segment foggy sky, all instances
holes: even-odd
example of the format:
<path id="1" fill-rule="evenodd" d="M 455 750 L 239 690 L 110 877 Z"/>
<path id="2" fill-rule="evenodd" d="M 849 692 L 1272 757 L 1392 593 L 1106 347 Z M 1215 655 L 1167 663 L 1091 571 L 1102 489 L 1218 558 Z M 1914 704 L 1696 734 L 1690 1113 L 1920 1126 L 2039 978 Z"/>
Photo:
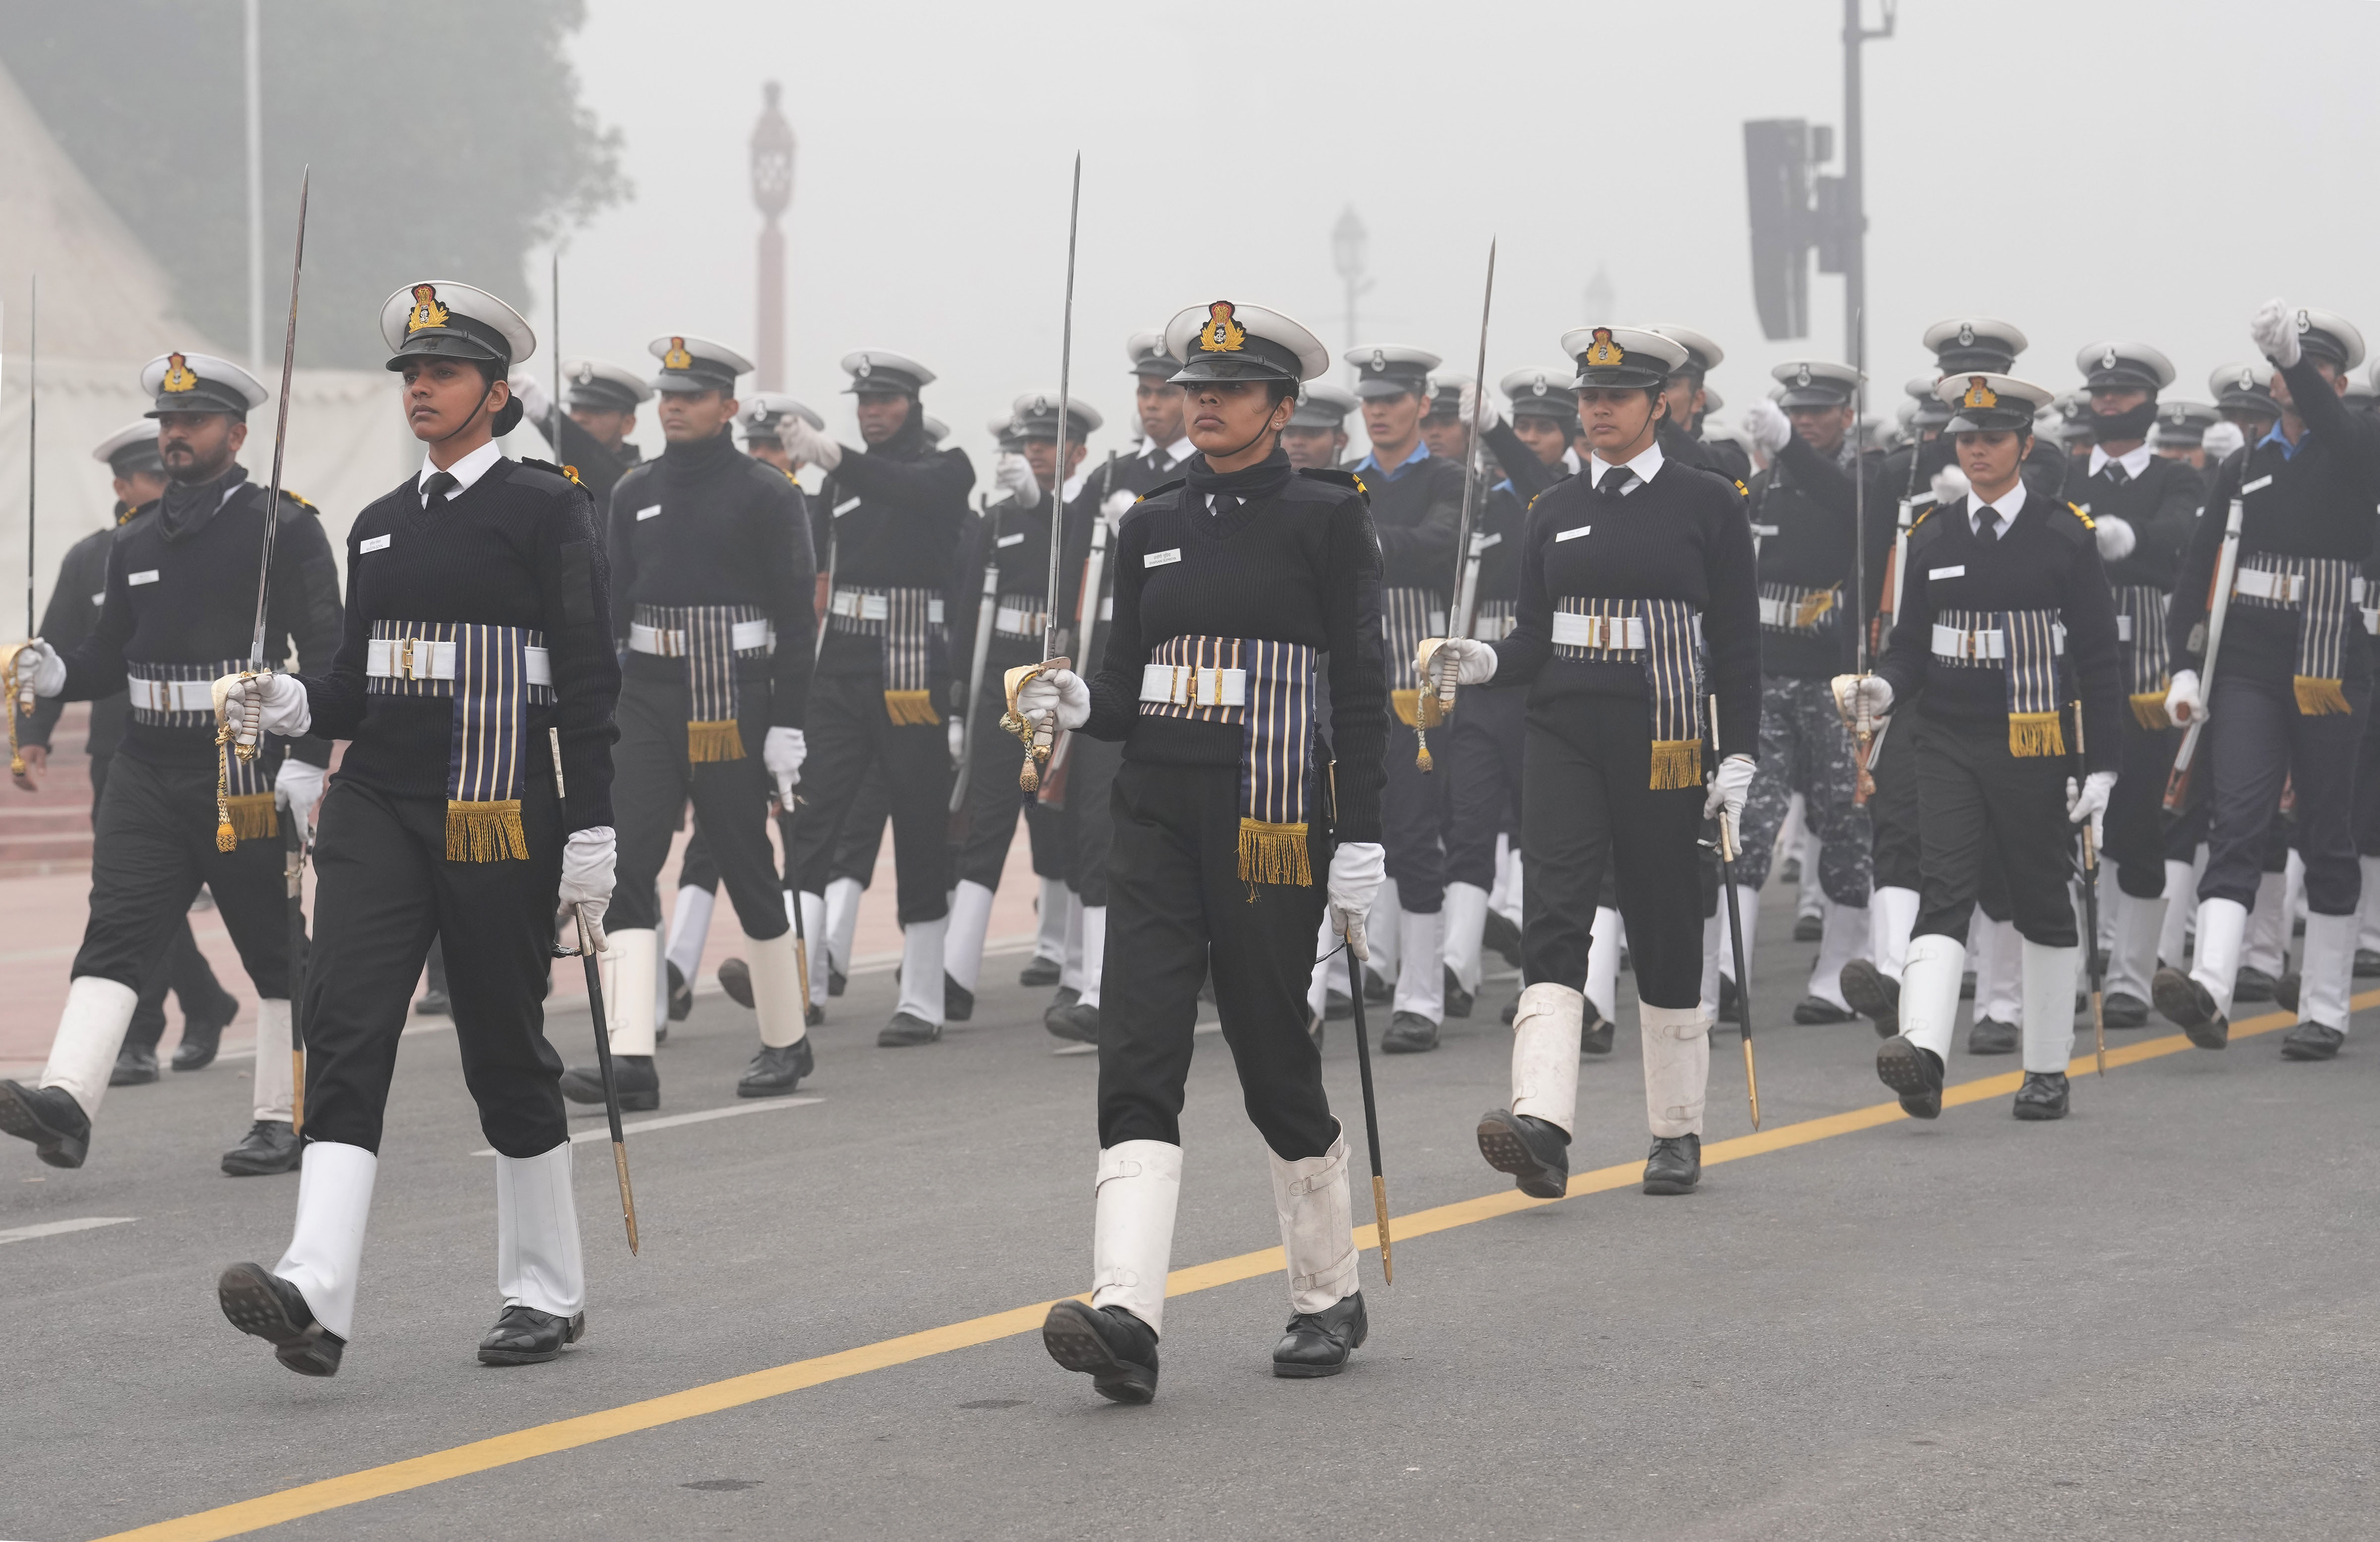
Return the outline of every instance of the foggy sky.
<path id="1" fill-rule="evenodd" d="M 575 52 L 591 106 L 622 130 L 636 198 L 570 238 L 563 255 L 563 349 L 650 370 L 645 342 L 663 331 L 707 334 L 751 353 L 756 230 L 744 148 L 771 77 L 800 142 L 788 231 L 788 387 L 856 444 L 838 358 L 861 346 L 908 351 L 941 376 L 924 397 L 990 480 L 989 419 L 1020 391 L 1057 384 L 1069 160 L 1080 149 L 1085 168 L 1074 358 L 1076 391 L 1109 418 L 1093 453 L 1125 443 L 1132 413 L 1123 337 L 1218 297 L 1276 307 L 1346 346 L 1330 230 L 1351 202 L 1372 234 L 1359 341 L 1415 344 L 1470 370 L 1488 238 L 1502 242 L 1487 373 L 1560 360 L 1558 335 L 1587 320 L 1677 321 L 1706 330 L 1729 353 L 1713 380 L 1735 415 L 1781 360 L 1842 355 L 1841 281 L 1814 275 L 1810 339 L 1762 339 L 1750 291 L 1741 122 L 1777 116 L 1840 124 L 1840 0 L 1260 3 L 821 6 L 753 0 L 594 0 Z M 2168 398 L 2203 399 L 2212 368 L 2249 355 L 2245 317 L 2268 294 L 2340 311 L 2380 343 L 2373 193 L 2380 7 L 2364 1 L 2124 0 L 1909 1 L 1895 37 L 1866 46 L 1872 410 L 1888 411 L 1928 359 L 1916 341 L 1926 323 L 1963 312 L 2014 321 L 2033 340 L 2016 373 L 2061 391 L 2078 386 L 2074 350 L 2102 337 L 2137 337 L 2166 349 L 2180 371 Z M 1608 268 L 1620 315 L 1588 318 L 1581 296 L 1598 263 Z M 636 437 L 660 446 L 650 410 Z"/>

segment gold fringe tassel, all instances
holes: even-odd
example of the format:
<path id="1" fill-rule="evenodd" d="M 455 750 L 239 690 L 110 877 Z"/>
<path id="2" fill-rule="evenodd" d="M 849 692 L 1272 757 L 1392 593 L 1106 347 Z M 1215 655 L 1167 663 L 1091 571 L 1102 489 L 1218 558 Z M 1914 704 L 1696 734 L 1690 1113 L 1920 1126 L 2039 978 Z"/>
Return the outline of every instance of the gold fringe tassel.
<path id="1" fill-rule="evenodd" d="M 2064 755 L 2067 752 L 2063 742 L 2061 712 L 2053 711 L 2046 713 L 2010 714 L 2009 718 L 2010 750 L 2012 756 L 2029 758 Z"/>
<path id="2" fill-rule="evenodd" d="M 1650 789 L 1657 790 L 1698 787 L 1703 783 L 1702 740 L 1652 741 Z"/>
<path id="3" fill-rule="evenodd" d="M 2129 698 L 2130 704 L 2137 722 L 2144 730 L 2160 731 L 2173 727 L 2165 708 L 2165 694 L 2163 690 L 2132 694 Z"/>
<path id="4" fill-rule="evenodd" d="M 689 761 L 696 764 L 735 761 L 745 758 L 747 753 L 736 719 L 717 721 L 691 721 L 687 724 Z"/>
<path id="5" fill-rule="evenodd" d="M 1271 823 L 1245 818 L 1240 823 L 1238 851 L 1238 876 L 1245 882 L 1311 887 L 1313 882 L 1308 848 L 1308 826 L 1304 823 Z"/>
<path id="6" fill-rule="evenodd" d="M 225 801 L 228 827 L 232 833 L 233 847 L 238 842 L 255 838 L 275 837 L 279 835 L 274 793 L 265 793 L 229 797 Z M 218 825 L 218 845 L 220 850 L 232 850 L 223 844 L 224 825 Z"/>
<path id="7" fill-rule="evenodd" d="M 1400 721 L 1409 728 L 1418 726 L 1420 698 L 1422 693 L 1418 689 L 1409 690 L 1392 690 L 1390 693 L 1393 710 Z"/>
<path id="8" fill-rule="evenodd" d="M 2296 675 L 2294 684 L 2298 710 L 2304 716 L 2350 715 L 2352 709 L 2343 694 L 2341 679 Z"/>
<path id="9" fill-rule="evenodd" d="M 1794 625 L 1800 629 L 1813 628 L 1834 606 L 1834 595 L 1830 591 L 1807 594 L 1797 608 Z"/>
<path id="10" fill-rule="evenodd" d="M 883 694 L 889 720 L 895 726 L 933 725 L 941 722 L 941 718 L 934 707 L 931 690 L 886 691 Z"/>
<path id="11" fill-rule="evenodd" d="M 512 859 L 527 860 L 528 854 L 518 799 L 484 802 L 449 802 L 446 816 L 445 860 L 482 863 Z"/>

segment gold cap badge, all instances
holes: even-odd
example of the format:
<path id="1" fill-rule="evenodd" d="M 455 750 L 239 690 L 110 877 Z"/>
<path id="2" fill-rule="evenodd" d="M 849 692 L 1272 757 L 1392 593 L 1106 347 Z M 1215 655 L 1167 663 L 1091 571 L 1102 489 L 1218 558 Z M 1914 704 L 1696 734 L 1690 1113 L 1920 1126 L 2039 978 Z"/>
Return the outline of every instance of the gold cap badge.
<path id="1" fill-rule="evenodd" d="M 1233 302 L 1220 300 L 1210 304 L 1208 321 L 1199 333 L 1199 348 L 1205 352 L 1226 352 L 1242 350 L 1245 340 L 1245 330 L 1233 320 Z"/>
<path id="2" fill-rule="evenodd" d="M 183 393 L 196 389 L 200 378 L 188 367 L 184 354 L 176 352 L 168 355 L 168 369 L 163 379 L 162 389 L 168 393 Z"/>
<path id="3" fill-rule="evenodd" d="M 1971 409 L 1986 410 L 1996 408 L 1998 403 L 1998 396 L 1987 385 L 1983 375 L 1970 376 L 1970 386 L 1961 399 L 1961 406 Z"/>
<path id="4" fill-rule="evenodd" d="M 423 283 L 413 287 L 412 293 L 416 303 L 408 318 L 407 328 L 407 335 L 425 328 L 444 327 L 449 320 L 449 311 L 437 300 L 433 285 Z"/>
<path id="5" fill-rule="evenodd" d="M 670 349 L 663 355 L 662 365 L 665 370 L 685 372 L 692 369 L 693 358 L 685 346 L 684 337 L 672 337 Z"/>
<path id="6" fill-rule="evenodd" d="M 1594 368 L 1613 368 L 1623 364 L 1626 356 L 1624 350 L 1613 340 L 1610 328 L 1597 327 L 1593 330 L 1593 340 L 1584 358 L 1585 364 Z"/>

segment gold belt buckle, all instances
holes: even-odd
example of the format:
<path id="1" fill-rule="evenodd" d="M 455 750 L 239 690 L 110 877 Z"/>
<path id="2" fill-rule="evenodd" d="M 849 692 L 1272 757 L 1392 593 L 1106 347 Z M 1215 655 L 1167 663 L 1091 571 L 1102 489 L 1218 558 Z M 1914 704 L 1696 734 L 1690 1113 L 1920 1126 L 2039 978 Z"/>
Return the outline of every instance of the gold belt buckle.
<path id="1" fill-rule="evenodd" d="M 396 673 L 401 678 L 410 680 L 418 678 L 415 674 L 415 639 L 409 636 L 400 639 L 401 645 Z"/>

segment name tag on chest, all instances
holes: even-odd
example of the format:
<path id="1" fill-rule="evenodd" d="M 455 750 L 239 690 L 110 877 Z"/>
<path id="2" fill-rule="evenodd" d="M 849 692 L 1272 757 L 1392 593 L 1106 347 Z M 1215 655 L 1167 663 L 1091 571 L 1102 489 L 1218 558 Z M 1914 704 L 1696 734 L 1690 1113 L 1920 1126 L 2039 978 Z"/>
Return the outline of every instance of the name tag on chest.
<path id="1" fill-rule="evenodd" d="M 2271 484 L 2274 479 L 2270 473 L 2244 484 L 2240 490 L 2242 496 L 2262 489 Z"/>
<path id="2" fill-rule="evenodd" d="M 1592 525 L 1578 527 L 1560 532 L 1554 538 L 1557 543 L 1568 541 L 1591 534 Z"/>
<path id="3" fill-rule="evenodd" d="M 1943 580 L 1964 576 L 1966 572 L 1966 567 L 1962 564 L 1929 569 L 1928 576 L 1930 580 Z"/>
<path id="4" fill-rule="evenodd" d="M 1017 532 L 1000 537 L 996 542 L 996 547 L 1002 549 L 1022 544 L 1026 538 L 1024 532 Z"/>
<path id="5" fill-rule="evenodd" d="M 1161 551 L 1148 553 L 1144 559 L 1146 569 L 1152 569 L 1179 562 L 1182 558 L 1182 549 L 1177 547 Z"/>
<path id="6" fill-rule="evenodd" d="M 138 586 L 155 583 L 161 579 L 160 569 L 150 569 L 129 573 L 127 580 L 128 586 Z"/>
<path id="7" fill-rule="evenodd" d="M 657 504 L 636 510 L 635 519 L 638 521 L 647 520 L 659 516 L 662 511 L 662 506 Z"/>
<path id="8" fill-rule="evenodd" d="M 383 534 L 359 542 L 358 553 L 370 553 L 389 548 L 393 538 L 393 534 Z"/>
<path id="9" fill-rule="evenodd" d="M 104 597 L 104 591 L 91 595 L 91 602 L 96 607 L 103 606 Z"/>

